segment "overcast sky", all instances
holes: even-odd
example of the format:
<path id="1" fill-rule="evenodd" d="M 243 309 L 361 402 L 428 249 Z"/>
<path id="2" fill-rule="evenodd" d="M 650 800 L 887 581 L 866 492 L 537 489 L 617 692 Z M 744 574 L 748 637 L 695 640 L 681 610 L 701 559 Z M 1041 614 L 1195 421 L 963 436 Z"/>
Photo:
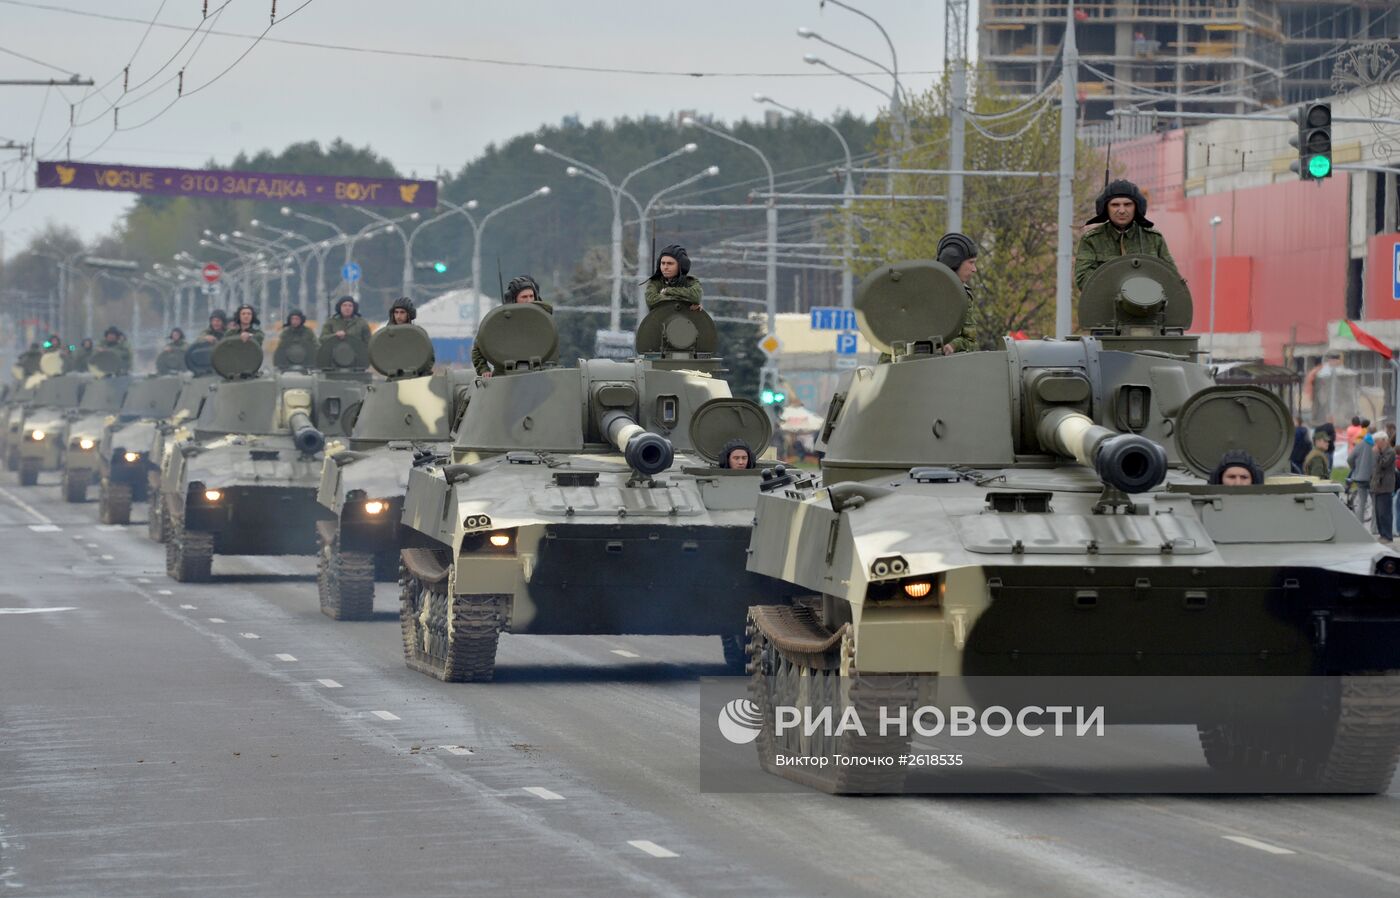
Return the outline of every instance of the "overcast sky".
<path id="1" fill-rule="evenodd" d="M 847 71 L 872 71 L 872 66 L 794 33 L 802 25 L 885 64 L 890 53 L 875 26 L 848 12 L 817 0 L 706 0 L 684 4 L 624 0 L 312 0 L 255 44 L 252 38 L 267 28 L 272 0 L 206 0 L 211 12 L 223 8 L 213 30 L 235 34 L 191 38 L 205 0 L 0 0 L 0 50 L 16 52 L 109 86 L 83 103 L 71 140 L 72 156 L 98 162 L 195 167 L 212 158 L 225 165 L 239 150 L 279 149 L 296 140 L 341 138 L 372 147 L 405 171 L 431 178 L 439 169 L 455 171 L 489 145 L 574 114 L 586 121 L 695 109 L 728 121 L 762 116 L 751 95 L 758 91 L 823 116 L 845 109 L 869 116 L 886 104 L 876 91 L 802 62 L 803 53 L 815 52 Z M 50 190 L 33 194 L 0 194 L 0 226 L 9 255 L 48 220 L 74 226 L 87 238 L 106 231 L 130 200 L 78 191 Z M 893 35 L 902 79 L 911 92 L 926 89 L 943 65 L 943 0 L 855 0 Z M 93 88 L 0 87 L 0 142 L 36 140 L 40 159 L 63 158 L 71 104 Z M 715 77 L 603 73 L 382 55 L 372 49 L 571 66 L 718 73 Z M 64 78 L 60 71 L 0 52 L 0 78 Z M 20 167 L 12 150 L 0 155 L 8 186 L 33 183 L 32 159 Z M 272 39 L 333 44 L 359 49 L 336 50 L 277 43 Z M 177 95 L 173 77 L 183 65 L 186 96 L 160 113 Z M 279 17 L 294 12 L 305 0 L 276 0 Z M 119 104 L 119 133 L 112 130 L 111 102 Z M 122 69 L 130 63 L 129 92 L 122 97 Z M 146 28 L 153 16 L 166 27 Z M 889 78 L 869 79 L 886 89 Z"/>

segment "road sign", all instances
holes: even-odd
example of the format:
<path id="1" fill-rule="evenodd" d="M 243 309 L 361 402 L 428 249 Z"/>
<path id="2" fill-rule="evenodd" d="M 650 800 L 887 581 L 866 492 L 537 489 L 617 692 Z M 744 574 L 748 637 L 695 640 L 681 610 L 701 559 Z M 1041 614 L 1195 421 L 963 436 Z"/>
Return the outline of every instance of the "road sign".
<path id="1" fill-rule="evenodd" d="M 341 272 L 342 279 L 348 283 L 355 283 L 361 278 L 362 272 L 361 266 L 357 263 L 353 262 L 348 262 L 342 267 Z"/>
<path id="2" fill-rule="evenodd" d="M 810 310 L 811 321 L 810 325 L 813 330 L 826 330 L 853 331 L 857 330 L 856 316 L 854 310 L 835 307 L 816 306 Z"/>
<path id="3" fill-rule="evenodd" d="M 835 352 L 840 356 L 856 356 L 858 345 L 857 334 L 852 332 L 843 332 L 836 335 L 836 347 Z"/>
<path id="4" fill-rule="evenodd" d="M 1393 245 L 1393 281 L 1393 299 L 1400 302 L 1400 243 Z"/>
<path id="5" fill-rule="evenodd" d="M 770 356 L 778 352 L 781 348 L 781 341 L 774 335 L 769 334 L 761 338 L 756 345 L 766 354 Z"/>
<path id="6" fill-rule="evenodd" d="M 212 262 L 207 262 L 202 269 L 202 277 L 208 283 L 212 284 L 218 281 L 222 274 L 222 268 L 218 263 Z"/>
<path id="7" fill-rule="evenodd" d="M 635 331 L 600 329 L 596 332 L 595 343 L 595 357 L 627 360 L 635 357 Z"/>

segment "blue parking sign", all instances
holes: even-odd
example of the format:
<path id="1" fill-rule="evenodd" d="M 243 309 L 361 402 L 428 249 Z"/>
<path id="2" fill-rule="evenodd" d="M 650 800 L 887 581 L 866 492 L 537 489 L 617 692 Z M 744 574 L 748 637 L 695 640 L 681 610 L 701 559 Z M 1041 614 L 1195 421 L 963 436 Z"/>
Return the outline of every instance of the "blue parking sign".
<path id="1" fill-rule="evenodd" d="M 858 342 L 856 333 L 845 332 L 836 334 L 836 354 L 844 356 L 853 356 L 857 354 L 857 350 Z"/>

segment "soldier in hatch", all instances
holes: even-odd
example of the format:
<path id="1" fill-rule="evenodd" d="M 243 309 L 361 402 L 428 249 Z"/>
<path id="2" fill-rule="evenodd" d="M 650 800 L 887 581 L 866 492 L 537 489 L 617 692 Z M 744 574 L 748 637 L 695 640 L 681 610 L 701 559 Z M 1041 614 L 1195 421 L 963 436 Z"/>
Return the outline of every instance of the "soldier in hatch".
<path id="1" fill-rule="evenodd" d="M 1107 184 L 1096 200 L 1096 215 L 1089 220 L 1079 242 L 1074 271 L 1075 284 L 1081 290 L 1093 271 L 1114 258 L 1131 254 L 1149 255 L 1162 260 L 1176 273 L 1177 269 L 1164 237 L 1146 217 L 1147 201 L 1137 185 L 1130 181 L 1120 179 Z"/>
<path id="2" fill-rule="evenodd" d="M 195 338 L 200 342 L 215 343 L 224 337 L 227 327 L 228 315 L 221 309 L 215 309 L 210 314 L 207 327 Z"/>
<path id="3" fill-rule="evenodd" d="M 671 244 L 662 249 L 657 258 L 655 270 L 646 282 L 645 297 L 648 309 L 653 309 L 661 302 L 669 300 L 688 304 L 693 311 L 701 308 L 702 288 L 700 280 L 690 275 L 691 261 L 685 248 L 677 244 Z"/>
<path id="4" fill-rule="evenodd" d="M 966 235 L 956 232 L 951 232 L 942 236 L 937 245 L 936 261 L 953 271 L 959 279 L 967 296 L 970 314 L 972 302 L 971 280 L 978 270 L 977 260 L 978 248 L 974 241 Z M 956 352 L 970 352 L 977 348 L 976 330 L 966 322 L 959 334 L 943 345 L 941 350 L 944 355 L 950 355 Z M 877 362 L 886 363 L 892 360 L 890 353 L 881 353 Z"/>
<path id="5" fill-rule="evenodd" d="M 225 334 L 225 339 L 240 339 L 245 342 L 254 341 L 261 347 L 266 336 L 260 326 L 260 321 L 254 308 L 250 305 L 245 304 L 238 307 L 235 312 L 234 319 L 229 325 Z"/>
<path id="6" fill-rule="evenodd" d="M 113 353 L 121 359 L 120 371 L 124 373 L 130 371 L 132 363 L 132 352 L 124 334 L 113 324 L 108 327 L 104 333 L 102 349 Z"/>
<path id="7" fill-rule="evenodd" d="M 543 302 L 537 282 L 527 274 L 513 278 L 507 285 L 502 300 L 503 305 L 532 302 L 537 304 L 552 316 L 553 309 L 550 304 Z M 489 363 L 477 347 L 473 345 L 471 356 L 474 368 L 478 374 L 490 377 L 491 373 Z"/>
<path id="8" fill-rule="evenodd" d="M 323 325 L 320 339 L 322 343 L 332 340 L 351 340 L 360 342 L 367 349 L 371 333 L 368 323 L 360 314 L 358 301 L 349 296 L 343 296 L 336 306 L 336 312 Z"/>
<path id="9" fill-rule="evenodd" d="M 392 305 L 389 311 L 388 325 L 403 325 L 413 323 L 416 318 L 416 307 L 409 297 L 399 297 Z M 435 364 L 435 353 L 430 349 L 428 357 L 423 370 L 431 371 Z"/>
<path id="10" fill-rule="evenodd" d="M 317 354 L 318 340 L 312 329 L 306 326 L 305 314 L 299 309 L 294 309 L 289 312 L 279 335 L 279 348 L 295 345 L 301 345 L 305 351 L 302 357 L 309 360 L 314 360 Z"/>

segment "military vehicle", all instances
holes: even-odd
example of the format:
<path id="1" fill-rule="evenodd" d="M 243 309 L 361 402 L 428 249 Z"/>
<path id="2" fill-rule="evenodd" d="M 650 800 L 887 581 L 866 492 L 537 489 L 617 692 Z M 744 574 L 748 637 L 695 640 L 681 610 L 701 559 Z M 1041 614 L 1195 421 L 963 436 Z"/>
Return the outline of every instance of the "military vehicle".
<path id="1" fill-rule="evenodd" d="M 212 349 L 211 363 L 223 380 L 215 385 L 194 423 L 192 437 L 175 444 L 163 460 L 160 496 L 163 506 L 167 575 L 180 582 L 209 580 L 213 554 L 250 555 L 309 555 L 315 553 L 315 522 L 330 515 L 315 500 L 327 433 L 345 436 L 345 411 L 360 398 L 368 375 L 337 376 L 290 371 L 262 376 L 263 351 L 255 342 L 223 340 Z"/>
<path id="2" fill-rule="evenodd" d="M 163 543 L 168 536 L 163 503 L 160 498 L 161 473 L 174 446 L 190 438 L 194 423 L 217 382 L 223 379 L 213 371 L 211 360 L 214 344 L 200 341 L 190 345 L 184 353 L 174 350 L 164 351 L 157 359 L 157 370 L 169 371 L 177 367 L 187 370 L 191 376 L 182 386 L 176 399 L 174 409 L 168 417 L 157 420 L 149 435 L 149 445 L 144 453 L 147 463 L 148 536 L 154 541 Z M 134 436 L 130 442 L 137 447 L 141 445 Z M 139 452 L 139 448 L 127 448 Z"/>
<path id="3" fill-rule="evenodd" d="M 91 358 L 91 370 L 103 372 L 84 389 L 77 411 L 61 435 L 65 449 L 63 456 L 60 492 L 66 502 L 74 503 L 86 501 L 88 487 L 99 481 L 101 464 L 98 448 L 105 428 L 122 405 L 131 380 L 118 356 L 110 351 L 98 350 Z"/>
<path id="4" fill-rule="evenodd" d="M 52 376 L 63 373 L 62 358 L 56 353 L 47 353 L 39 356 L 35 370 L 27 370 L 26 366 L 16 364 L 13 370 L 16 380 L 16 387 L 8 398 L 4 410 L 4 429 L 0 433 L 0 451 L 4 455 L 6 470 L 19 471 L 19 448 L 25 436 L 22 429 L 25 416 L 34 402 L 39 385 Z"/>
<path id="5" fill-rule="evenodd" d="M 189 379 L 181 374 L 169 373 L 134 379 L 130 384 L 116 414 L 107 419 L 95 452 L 98 461 L 99 495 L 99 520 L 105 524 L 129 524 L 132 502 L 147 499 L 150 472 L 158 469 L 152 462 L 149 452 L 158 424 L 175 412 L 177 400 Z"/>
<path id="6" fill-rule="evenodd" d="M 719 374 L 714 324 L 706 312 L 666 302 L 640 323 L 635 345 L 641 357 L 629 361 L 585 360 L 574 370 L 549 365 L 558 343 L 551 315 L 531 304 L 500 306 L 483 318 L 476 342 L 496 373 L 474 383 L 448 456 L 413 467 L 405 496 L 401 620 L 406 660 L 411 668 L 450 682 L 491 680 L 500 633 L 722 635 L 729 657 L 742 661 L 742 613 L 749 604 L 782 599 L 777 582 L 745 573 L 743 560 L 760 471 L 716 468 L 721 447 L 736 437 L 760 453 L 771 439 L 770 419 L 757 403 L 733 397 Z"/>
<path id="7" fill-rule="evenodd" d="M 76 415 L 84 390 L 94 379 L 89 373 L 67 373 L 49 376 L 36 386 L 32 402 L 25 407 L 22 415 L 11 417 L 13 428 L 10 448 L 16 455 L 20 485 L 35 485 L 42 471 L 58 471 L 63 462 L 67 424 Z"/>
<path id="8" fill-rule="evenodd" d="M 895 361 L 852 371 L 832 398 L 821 437 L 823 484 L 771 474 L 757 508 L 748 569 L 801 587 L 820 602 L 749 610 L 751 697 L 765 722 L 757 740 L 761 763 L 772 772 L 833 791 L 883 791 L 902 782 L 903 767 L 834 767 L 821 775 L 774 763 L 775 754 L 816 750 L 792 729 L 777 735 L 771 711 L 784 695 L 826 695 L 863 715 L 878 701 L 907 701 L 909 684 L 962 676 L 1337 676 L 1335 691 L 1302 726 L 1287 728 L 1251 725 L 1209 714 L 1195 720 L 1208 765 L 1230 773 L 1271 770 L 1299 788 L 1381 792 L 1390 781 L 1400 749 L 1400 632 L 1400 555 L 1376 542 L 1340 502 L 1339 486 L 1285 473 L 1293 425 L 1281 399 L 1257 386 L 1215 386 L 1190 334 L 1191 298 L 1180 278 L 1155 259 L 1128 255 L 1102 266 L 1083 289 L 1078 311 L 1083 334 L 1065 340 L 1007 341 L 1001 350 L 941 355 L 940 344 L 958 333 L 967 309 L 964 290 L 952 272 L 933 261 L 882 266 L 861 283 L 856 308 L 861 331 Z M 1229 450 L 1246 450 L 1269 475 L 1261 486 L 1212 486 L 1207 478 Z M 845 755 L 907 752 L 907 740 L 879 735 L 840 734 L 820 748 Z"/>
<path id="9" fill-rule="evenodd" d="M 336 620 L 368 620 L 373 608 L 375 580 L 396 581 L 399 568 L 399 523 L 408 476 L 416 458 L 446 451 L 456 411 L 463 407 L 475 373 L 469 370 L 448 370 L 431 374 L 432 344 L 426 332 L 412 324 L 383 326 L 372 336 L 369 346 L 370 365 L 388 380 L 367 385 L 362 404 L 351 412 L 354 424 L 348 441 L 333 441 L 328 445 L 317 499 L 334 517 L 318 522 L 318 587 L 322 612 Z"/>

